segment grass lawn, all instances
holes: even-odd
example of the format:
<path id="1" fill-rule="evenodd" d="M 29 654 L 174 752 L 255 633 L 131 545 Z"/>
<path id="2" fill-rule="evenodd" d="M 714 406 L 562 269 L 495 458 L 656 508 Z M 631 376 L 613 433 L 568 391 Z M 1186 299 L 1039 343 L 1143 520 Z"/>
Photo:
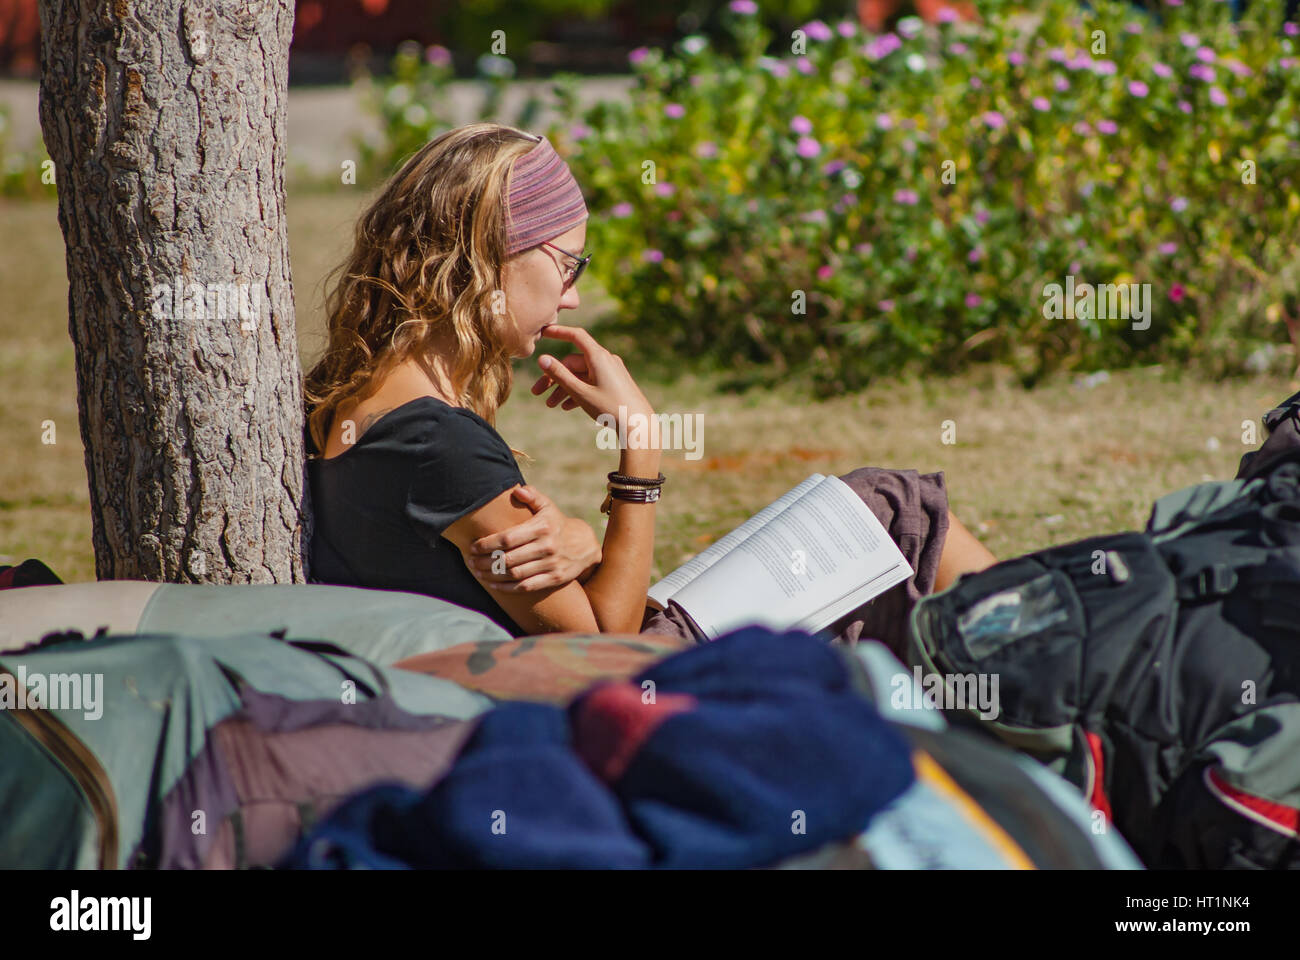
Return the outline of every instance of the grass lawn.
<path id="1" fill-rule="evenodd" d="M 656 569 L 662 575 L 811 473 L 841 474 L 863 464 L 946 472 L 954 512 L 1000 557 L 1086 536 L 1141 526 L 1154 497 L 1189 484 L 1232 476 L 1244 450 L 1242 422 L 1252 421 L 1298 386 L 1280 377 L 1212 383 L 1157 368 L 1120 372 L 1089 389 L 1062 375 L 1026 393 L 1002 369 L 985 368 L 954 379 L 881 383 L 855 394 L 815 404 L 782 390 L 721 393 L 707 378 L 683 377 L 673 382 L 642 379 L 643 390 L 661 413 L 702 414 L 702 456 L 688 461 L 681 450 L 665 454 L 663 472 L 670 478 L 659 508 Z M 68 582 L 93 579 L 89 504 L 77 416 L 73 350 L 68 334 L 65 253 L 53 202 L 0 202 L 0 229 L 9 241 L 0 257 L 0 410 L 0 564 L 38 556 Z M 567 511 L 599 527 L 605 473 L 618 465 L 616 452 L 596 448 L 596 425 L 582 413 L 549 409 L 528 391 L 537 369 L 534 360 L 522 362 L 514 394 L 499 416 L 498 427 L 509 443 L 534 457 L 524 475 Z M 301 348 L 306 363 L 321 352 L 323 276 L 344 256 L 364 194 L 357 187 L 338 193 L 291 193 L 289 225 Z M 584 306 L 569 321 L 583 326 L 614 306 L 584 277 Z M 633 373 L 638 371 L 635 343 L 614 343 Z M 56 443 L 42 443 L 45 421 L 54 421 Z M 946 420 L 955 428 L 955 443 L 943 443 Z"/>

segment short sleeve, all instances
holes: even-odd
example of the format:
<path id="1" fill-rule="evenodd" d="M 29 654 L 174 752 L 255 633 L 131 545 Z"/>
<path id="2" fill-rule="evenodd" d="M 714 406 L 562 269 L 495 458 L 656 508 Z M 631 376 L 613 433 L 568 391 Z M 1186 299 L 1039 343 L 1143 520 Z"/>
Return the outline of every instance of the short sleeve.
<path id="1" fill-rule="evenodd" d="M 492 500 L 504 491 L 525 481 L 508 446 L 490 425 L 470 413 L 448 409 L 429 426 L 420 463 L 413 474 L 404 513 L 428 543 L 435 544 L 448 526 Z"/>

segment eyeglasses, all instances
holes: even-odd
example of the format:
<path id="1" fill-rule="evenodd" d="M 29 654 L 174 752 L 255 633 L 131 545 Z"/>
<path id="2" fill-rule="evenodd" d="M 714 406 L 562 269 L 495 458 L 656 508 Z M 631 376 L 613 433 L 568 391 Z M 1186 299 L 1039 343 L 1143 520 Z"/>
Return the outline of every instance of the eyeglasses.
<path id="1" fill-rule="evenodd" d="M 591 254 L 583 257 L 564 250 L 548 242 L 542 241 L 541 246 L 549 247 L 576 261 L 576 266 L 570 268 L 570 271 L 564 280 L 564 289 L 573 286 L 585 270 L 591 259 Z"/>

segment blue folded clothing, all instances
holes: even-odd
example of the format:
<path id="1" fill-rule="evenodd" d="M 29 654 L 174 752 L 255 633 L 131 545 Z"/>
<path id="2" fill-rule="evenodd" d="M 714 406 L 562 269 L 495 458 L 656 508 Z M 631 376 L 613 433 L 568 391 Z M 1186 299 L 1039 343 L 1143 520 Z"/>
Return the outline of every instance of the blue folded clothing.
<path id="1" fill-rule="evenodd" d="M 505 703 L 485 715 L 447 774 L 423 794 L 396 785 L 372 788 L 351 799 L 301 841 L 285 865 L 293 868 L 408 867 L 427 868 L 742 868 L 763 866 L 860 833 L 876 813 L 909 788 L 914 778 L 909 745 L 853 686 L 848 665 L 839 653 L 802 632 L 778 633 L 752 626 L 656 663 L 631 682 L 601 684 L 579 696 L 566 710 L 542 704 Z"/>

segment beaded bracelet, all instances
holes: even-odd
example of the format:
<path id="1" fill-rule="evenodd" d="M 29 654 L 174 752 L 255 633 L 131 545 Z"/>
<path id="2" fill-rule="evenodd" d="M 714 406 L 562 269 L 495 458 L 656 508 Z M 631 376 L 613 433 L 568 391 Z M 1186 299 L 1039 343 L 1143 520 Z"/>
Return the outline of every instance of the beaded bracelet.
<path id="1" fill-rule="evenodd" d="M 612 509 L 612 504 L 615 499 L 625 502 L 642 503 L 654 503 L 660 499 L 662 487 L 667 478 L 661 473 L 654 479 L 628 476 L 615 471 L 607 475 L 607 496 L 601 508 L 601 514 L 609 514 Z"/>

